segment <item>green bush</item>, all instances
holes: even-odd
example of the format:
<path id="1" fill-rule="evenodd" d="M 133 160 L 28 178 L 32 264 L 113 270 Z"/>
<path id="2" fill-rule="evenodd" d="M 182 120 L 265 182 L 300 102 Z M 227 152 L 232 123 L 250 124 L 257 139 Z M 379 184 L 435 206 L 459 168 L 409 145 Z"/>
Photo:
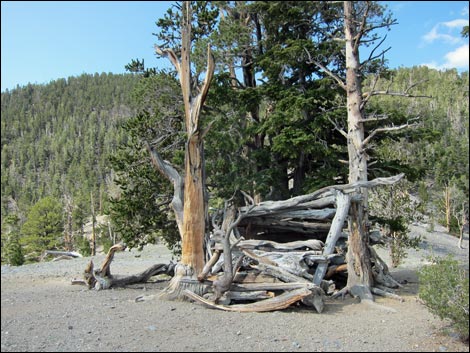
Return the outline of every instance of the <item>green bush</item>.
<path id="1" fill-rule="evenodd" d="M 79 252 L 83 256 L 90 256 L 91 254 L 90 242 L 89 242 L 87 238 L 79 235 L 75 241 L 75 245 Z"/>
<path id="2" fill-rule="evenodd" d="M 457 332 L 463 339 L 468 341 L 469 335 L 469 283 L 468 272 L 461 268 L 456 260 L 450 255 L 443 258 L 435 258 L 431 259 L 435 264 L 421 268 L 418 273 L 419 277 L 419 296 L 431 312 L 442 319 L 449 319 Z"/>
<path id="3" fill-rule="evenodd" d="M 407 256 L 407 250 L 410 248 L 418 249 L 422 240 L 420 236 L 411 236 L 408 226 L 411 222 L 421 219 L 417 210 L 421 207 L 421 203 L 416 200 L 413 200 L 409 192 L 410 184 L 406 180 L 402 180 L 397 184 L 372 190 L 369 194 L 370 220 L 381 226 L 381 232 L 389 245 L 390 255 L 392 262 L 392 267 L 396 267 L 400 265 Z"/>
<path id="4" fill-rule="evenodd" d="M 14 233 L 11 233 L 6 242 L 4 249 L 4 255 L 6 262 L 10 264 L 15 266 L 19 266 L 24 264 L 25 260 L 21 245 L 20 246 L 18 234 Z"/>
<path id="5" fill-rule="evenodd" d="M 103 246 L 103 252 L 106 253 L 108 252 L 110 248 L 114 245 L 112 240 L 109 237 L 105 236 L 100 236 L 98 239 L 98 244 Z"/>

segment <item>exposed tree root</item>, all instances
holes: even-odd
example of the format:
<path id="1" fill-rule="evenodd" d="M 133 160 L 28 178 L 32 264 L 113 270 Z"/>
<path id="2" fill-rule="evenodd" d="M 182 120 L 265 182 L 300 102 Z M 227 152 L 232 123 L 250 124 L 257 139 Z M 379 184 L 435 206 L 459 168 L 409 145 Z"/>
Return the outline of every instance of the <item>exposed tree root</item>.
<path id="1" fill-rule="evenodd" d="M 175 275 L 173 277 L 170 281 L 169 285 L 159 294 L 159 298 L 170 300 L 185 300 L 187 299 L 184 293 L 185 290 L 189 290 L 201 296 L 207 292 L 207 284 L 203 282 L 200 282 L 193 273 L 193 269 L 179 263 L 176 266 L 174 271 Z"/>
<path id="2" fill-rule="evenodd" d="M 387 265 L 379 256 L 373 247 L 369 245 L 370 256 L 372 264 L 372 272 L 375 283 L 389 288 L 398 288 L 403 286 L 395 280 L 390 273 L 389 269 Z"/>
<path id="3" fill-rule="evenodd" d="M 376 287 L 372 287 L 371 290 L 372 293 L 378 295 L 389 298 L 397 300 L 401 302 L 404 302 L 404 298 L 393 293 L 381 289 Z"/>
<path id="4" fill-rule="evenodd" d="M 366 304 L 372 307 L 391 312 L 396 312 L 396 310 L 392 308 L 383 305 L 377 304 L 374 300 L 372 293 L 376 290 L 372 288 L 371 290 L 365 286 L 360 285 L 356 285 L 351 288 L 345 287 L 333 295 L 332 298 L 335 299 L 339 297 L 344 298 L 347 293 L 354 297 L 360 297 L 361 303 Z M 393 294 L 387 292 L 378 290 L 380 293 L 376 294 L 380 295 L 388 296 Z M 382 294 L 387 293 L 387 295 Z"/>

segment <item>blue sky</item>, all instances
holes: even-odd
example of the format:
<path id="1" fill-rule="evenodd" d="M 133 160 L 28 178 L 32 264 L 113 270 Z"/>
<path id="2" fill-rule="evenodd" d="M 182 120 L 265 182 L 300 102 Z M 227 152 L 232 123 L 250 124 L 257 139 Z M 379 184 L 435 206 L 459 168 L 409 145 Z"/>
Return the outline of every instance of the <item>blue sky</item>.
<path id="1" fill-rule="evenodd" d="M 155 22 L 173 2 L 163 1 L 14 1 L 1 1 L 1 91 L 30 83 L 46 83 L 56 79 L 88 73 L 102 72 L 123 73 L 125 65 L 135 58 L 144 59 L 147 67 L 156 67 L 170 66 L 166 59 L 156 59 L 153 47 L 156 37 L 151 34 L 158 31 Z M 469 62 L 468 54 L 469 50 L 468 38 L 462 39 L 459 33 L 464 25 L 468 25 L 469 9 L 467 1 L 393 1 L 386 2 L 399 24 L 392 27 L 383 46 L 392 48 L 386 54 L 390 67 L 425 65 L 439 69 L 455 67 L 460 71 L 468 70 Z"/>

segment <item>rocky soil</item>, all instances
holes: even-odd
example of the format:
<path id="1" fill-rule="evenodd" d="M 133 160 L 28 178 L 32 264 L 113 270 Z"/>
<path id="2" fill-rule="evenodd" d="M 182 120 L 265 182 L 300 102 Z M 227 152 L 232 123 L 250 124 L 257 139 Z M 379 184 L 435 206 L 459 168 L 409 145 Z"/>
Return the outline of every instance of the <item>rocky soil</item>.
<path id="1" fill-rule="evenodd" d="M 82 258 L 34 264 L 19 267 L 1 266 L 1 351 L 155 351 L 187 352 L 200 351 L 252 352 L 257 351 L 303 351 L 314 352 L 337 351 L 360 352 L 411 352 L 416 351 L 435 352 L 468 351 L 468 345 L 460 342 L 450 329 L 448 323 L 433 316 L 417 298 L 418 287 L 416 270 L 425 264 L 430 253 L 441 256 L 451 252 L 467 269 L 469 262 L 468 251 L 469 243 L 467 234 L 463 243 L 464 249 L 457 249 L 458 239 L 443 233 L 441 229 L 429 234 L 424 226 L 411 226 L 412 234 L 425 236 L 419 251 L 410 251 L 403 264 L 391 271 L 396 279 L 408 283 L 397 293 L 404 298 L 404 302 L 376 297 L 377 303 L 396 310 L 392 312 L 358 302 L 354 299 L 327 300 L 324 312 L 320 314 L 300 306 L 277 312 L 261 313 L 245 313 L 225 312 L 206 308 L 196 303 L 163 301 L 156 296 L 167 283 L 164 279 L 154 277 L 154 282 L 130 286 L 126 288 L 101 291 L 89 290 L 82 286 L 71 285 L 71 278 L 80 278 L 89 258 Z M 141 253 L 135 250 L 116 254 L 110 270 L 114 274 L 124 275 L 138 273 L 157 263 L 168 263 L 173 257 L 163 245 L 146 247 Z M 390 263 L 386 249 L 377 249 L 383 259 Z M 101 264 L 104 255 L 95 256 L 95 263 Z M 145 301 L 135 300 L 144 296 Z"/>

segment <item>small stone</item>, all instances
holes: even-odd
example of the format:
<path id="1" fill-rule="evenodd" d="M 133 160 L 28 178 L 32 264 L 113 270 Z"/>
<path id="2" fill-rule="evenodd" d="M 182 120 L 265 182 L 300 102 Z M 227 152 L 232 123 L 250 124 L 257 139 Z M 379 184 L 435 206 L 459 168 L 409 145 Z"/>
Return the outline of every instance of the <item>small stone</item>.
<path id="1" fill-rule="evenodd" d="M 71 326 L 70 324 L 68 327 L 69 330 L 72 330 L 73 328 L 72 324 Z"/>

